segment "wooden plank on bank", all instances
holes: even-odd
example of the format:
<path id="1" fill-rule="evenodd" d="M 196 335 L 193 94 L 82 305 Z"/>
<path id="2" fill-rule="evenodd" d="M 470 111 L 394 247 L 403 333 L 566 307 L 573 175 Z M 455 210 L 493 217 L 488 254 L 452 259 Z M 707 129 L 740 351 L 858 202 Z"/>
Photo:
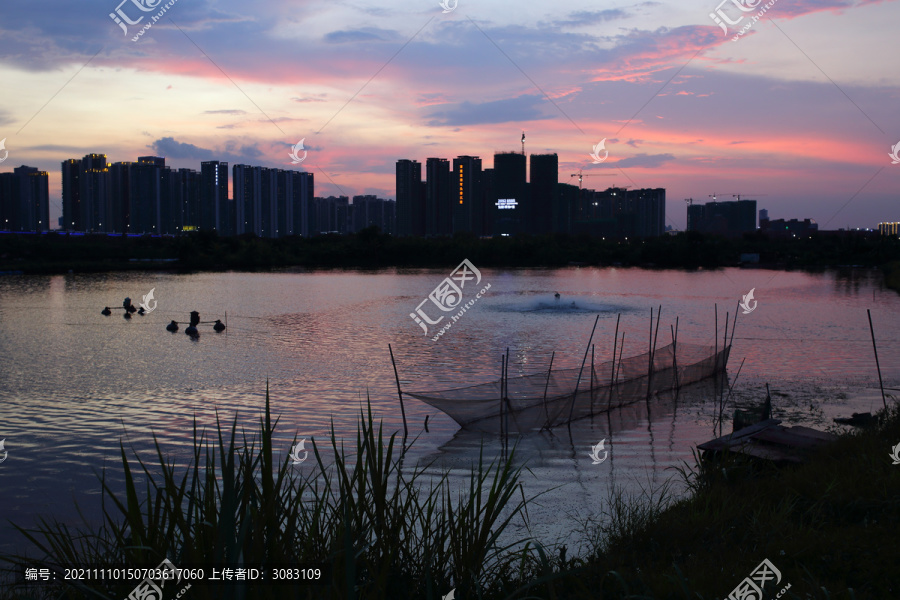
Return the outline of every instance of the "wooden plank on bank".
<path id="1" fill-rule="evenodd" d="M 706 451 L 717 451 L 725 449 L 735 445 L 739 445 L 745 439 L 767 428 L 779 425 L 782 421 L 775 419 L 770 419 L 748 427 L 705 443 L 698 446 L 698 449 Z"/>
<path id="2" fill-rule="evenodd" d="M 781 426 L 779 420 L 770 419 L 699 445 L 698 449 L 704 452 L 704 456 L 711 453 L 729 452 L 778 463 L 802 463 L 808 460 L 809 451 L 839 438 L 835 435 L 801 426 L 787 427 Z"/>

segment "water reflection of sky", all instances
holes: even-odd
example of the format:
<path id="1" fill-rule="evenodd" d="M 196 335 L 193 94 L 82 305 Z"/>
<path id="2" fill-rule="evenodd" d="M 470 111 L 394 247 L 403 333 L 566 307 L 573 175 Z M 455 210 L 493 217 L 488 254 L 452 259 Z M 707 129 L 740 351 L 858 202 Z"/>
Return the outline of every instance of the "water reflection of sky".
<path id="1" fill-rule="evenodd" d="M 510 348 L 511 376 L 545 370 L 553 351 L 555 367 L 579 366 L 595 314 L 601 315 L 594 341 L 597 362 L 610 358 L 617 314 L 627 356 L 647 351 L 651 309 L 662 305 L 661 344 L 670 342 L 670 325 L 679 317 L 679 340 L 713 344 L 714 304 L 718 303 L 719 335 L 743 294 L 755 287 L 756 311 L 739 315 L 729 376 L 734 386 L 731 404 L 762 400 L 766 381 L 773 391 L 776 416 L 825 428 L 833 416 L 881 406 L 865 308 L 872 308 L 886 386 L 900 388 L 898 295 L 883 289 L 878 275 L 860 271 L 812 274 L 736 269 L 692 272 L 573 268 L 561 270 L 481 271 L 492 288 L 435 343 L 408 316 L 447 273 L 441 272 L 222 274 L 136 274 L 0 277 L 0 439 L 6 438 L 9 459 L 0 466 L 0 484 L 4 497 L 0 539 L 12 540 L 5 518 L 29 525 L 37 514 L 75 519 L 75 500 L 91 513 L 98 495 L 95 471 L 107 465 L 116 476 L 119 439 L 146 455 L 154 434 L 174 458 L 184 457 L 194 416 L 208 428 L 218 416 L 253 427 L 261 408 L 268 379 L 279 424 L 278 445 L 286 457 L 294 436 L 322 439 L 333 421 L 339 435 L 355 434 L 356 417 L 368 396 L 388 432 L 402 427 L 387 344 L 391 342 L 404 389 L 442 389 L 498 378 L 501 354 Z M 569 430 L 526 436 L 518 441 L 521 459 L 528 467 L 526 493 L 544 493 L 532 513 L 536 530 L 547 542 L 573 530 L 571 517 L 596 515 L 611 484 L 659 483 L 674 473 L 668 468 L 690 459 L 690 447 L 712 437 L 713 393 L 702 388 L 685 391 L 672 406 L 658 400 L 637 412 L 578 422 Z M 500 449 L 496 439 L 459 431 L 454 421 L 411 398 L 406 405 L 412 436 L 419 436 L 406 461 L 435 460 L 462 478 L 483 443 L 490 457 Z M 207 324 L 198 342 L 164 330 L 169 319 L 183 320 L 195 308 L 204 320 L 228 317 L 228 333 L 216 335 Z M 153 287 L 159 308 L 143 317 L 100 316 L 103 305 L 118 306 L 126 295 L 137 301 Z M 603 437 L 611 456 L 603 465 L 592 465 L 588 452 Z M 427 415 L 430 432 L 422 430 Z"/>

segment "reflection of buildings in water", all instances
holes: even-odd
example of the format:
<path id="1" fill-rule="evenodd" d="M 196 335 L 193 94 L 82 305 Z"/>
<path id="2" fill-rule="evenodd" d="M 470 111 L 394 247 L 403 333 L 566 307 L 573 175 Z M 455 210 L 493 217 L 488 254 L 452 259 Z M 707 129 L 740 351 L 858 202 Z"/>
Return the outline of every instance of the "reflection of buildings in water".
<path id="1" fill-rule="evenodd" d="M 849 292 L 855 295 L 859 294 L 861 286 L 865 286 L 872 285 L 874 294 L 874 288 L 883 289 L 883 280 L 878 269 L 846 266 L 833 268 L 834 278 L 834 290 L 842 292 Z"/>

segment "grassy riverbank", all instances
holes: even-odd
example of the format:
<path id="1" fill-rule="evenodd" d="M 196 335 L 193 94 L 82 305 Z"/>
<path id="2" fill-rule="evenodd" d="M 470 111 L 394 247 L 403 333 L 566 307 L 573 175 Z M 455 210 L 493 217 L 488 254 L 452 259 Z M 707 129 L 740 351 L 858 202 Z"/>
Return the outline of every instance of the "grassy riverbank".
<path id="1" fill-rule="evenodd" d="M 465 257 L 480 267 L 563 267 L 572 264 L 604 266 L 612 265 L 672 268 L 713 268 L 740 264 L 741 254 L 759 254 L 760 265 L 776 268 L 810 268 L 842 265 L 881 266 L 900 259 L 900 241 L 896 238 L 820 234 L 808 239 L 771 239 L 759 234 L 749 234 L 738 240 L 687 233 L 644 240 L 614 241 L 585 236 L 555 235 L 481 239 L 467 235 L 427 239 L 384 235 L 371 228 L 356 234 L 272 239 L 244 236 L 223 238 L 209 232 L 167 238 L 56 234 L 36 235 L 0 234 L 0 271 L 19 271 L 30 273 L 99 272 L 117 270 L 251 270 L 293 268 L 316 269 L 345 268 L 397 268 L 454 267 Z"/>
<path id="2" fill-rule="evenodd" d="M 196 431 L 193 467 L 185 471 L 169 467 L 161 450 L 152 462 L 136 463 L 121 452 L 127 492 L 121 497 L 104 484 L 106 522 L 100 530 L 77 532 L 49 522 L 29 534 L 47 555 L 39 566 L 63 567 L 78 563 L 156 565 L 166 556 L 176 565 L 323 562 L 330 585 L 300 588 L 194 583 L 184 599 L 267 598 L 440 598 L 454 587 L 458 598 L 634 599 L 699 600 L 725 597 L 766 558 L 781 572 L 781 583 L 766 587 L 766 599 L 790 584 L 782 599 L 884 599 L 900 597 L 900 580 L 893 545 L 900 534 L 900 465 L 892 465 L 891 447 L 900 441 L 900 411 L 893 409 L 872 429 L 850 433 L 821 451 L 808 464 L 782 469 L 731 461 L 708 468 L 684 468 L 679 475 L 689 483 L 690 497 L 677 501 L 663 488 L 629 499 L 614 490 L 597 490 L 597 498 L 610 495 L 609 513 L 596 523 L 582 523 L 593 549 L 573 558 L 527 539 L 505 547 L 497 541 L 512 522 L 528 518 L 528 501 L 519 491 L 518 481 L 530 474 L 514 466 L 516 458 L 478 461 L 464 490 L 451 489 L 445 476 L 430 481 L 421 468 L 403 467 L 398 440 L 384 437 L 370 415 L 361 416 L 358 438 L 348 451 L 332 436 L 330 443 L 336 464 L 327 466 L 318 450 L 309 454 L 319 468 L 307 479 L 295 477 L 289 460 L 273 457 L 271 420 L 267 408 L 256 437 L 238 444 L 235 424 L 204 441 Z M 86 589 L 53 590 L 45 595 L 5 589 L 0 598 L 126 598 L 134 583 L 89 596 Z"/>

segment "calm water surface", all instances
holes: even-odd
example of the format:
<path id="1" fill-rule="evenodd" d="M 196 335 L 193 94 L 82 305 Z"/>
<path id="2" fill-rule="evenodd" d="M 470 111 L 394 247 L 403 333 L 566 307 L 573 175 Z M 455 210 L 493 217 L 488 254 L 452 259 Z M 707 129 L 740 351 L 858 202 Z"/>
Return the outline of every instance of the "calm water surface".
<path id="1" fill-rule="evenodd" d="M 406 271 L 301 273 L 130 274 L 45 276 L 0 276 L 0 433 L 9 454 L 0 467 L 0 552 L 27 549 L 7 520 L 30 527 L 40 515 L 78 524 L 76 502 L 90 520 L 98 514 L 100 495 L 97 473 L 106 466 L 113 481 L 120 485 L 119 443 L 147 457 L 154 433 L 173 460 L 184 459 L 191 440 L 191 419 L 212 426 L 217 415 L 252 425 L 260 414 L 268 379 L 275 412 L 280 418 L 276 448 L 286 459 L 294 436 L 324 438 L 332 420 L 339 436 L 354 437 L 360 406 L 368 396 L 388 432 L 403 428 L 387 344 L 392 343 L 404 389 L 435 390 L 498 378 L 501 353 L 510 348 L 511 375 L 545 370 L 555 350 L 554 367 L 579 366 L 595 315 L 601 315 L 595 340 L 597 361 L 609 359 L 617 314 L 621 314 L 626 356 L 647 351 L 651 307 L 663 306 L 660 344 L 670 342 L 669 326 L 679 316 L 679 340 L 714 343 L 714 306 L 718 304 L 720 337 L 727 310 L 731 320 L 740 297 L 755 287 L 756 311 L 739 317 L 728 372 L 734 390 L 727 409 L 764 399 L 767 381 L 772 389 L 776 417 L 825 429 L 834 416 L 876 409 L 882 405 L 865 309 L 872 308 L 885 386 L 900 389 L 900 295 L 885 289 L 878 273 L 852 270 L 816 274 L 735 269 L 693 272 L 576 268 L 556 270 L 481 270 L 492 289 L 435 343 L 408 316 L 450 271 Z M 607 492 L 614 484 L 635 492 L 673 477 L 672 467 L 691 460 L 691 447 L 714 437 L 714 390 L 699 384 L 674 398 L 660 398 L 552 432 L 525 435 L 518 440 L 526 495 L 545 492 L 530 509 L 531 533 L 543 542 L 579 546 L 578 522 L 601 514 Z M 406 462 L 436 461 L 436 469 L 451 469 L 460 482 L 484 445 L 486 456 L 495 457 L 501 446 L 495 437 L 461 431 L 449 417 L 411 398 L 405 405 L 412 436 L 420 435 Z M 203 320 L 228 317 L 228 333 L 216 334 L 205 324 L 199 341 L 164 330 L 170 318 L 186 322 L 189 310 L 199 310 Z M 137 302 L 153 288 L 159 306 L 152 313 L 126 321 L 118 310 L 109 318 L 99 314 L 104 306 L 120 306 L 125 295 Z M 592 466 L 589 448 L 605 437 L 611 459 Z M 427 415 L 430 432 L 422 430 Z"/>

